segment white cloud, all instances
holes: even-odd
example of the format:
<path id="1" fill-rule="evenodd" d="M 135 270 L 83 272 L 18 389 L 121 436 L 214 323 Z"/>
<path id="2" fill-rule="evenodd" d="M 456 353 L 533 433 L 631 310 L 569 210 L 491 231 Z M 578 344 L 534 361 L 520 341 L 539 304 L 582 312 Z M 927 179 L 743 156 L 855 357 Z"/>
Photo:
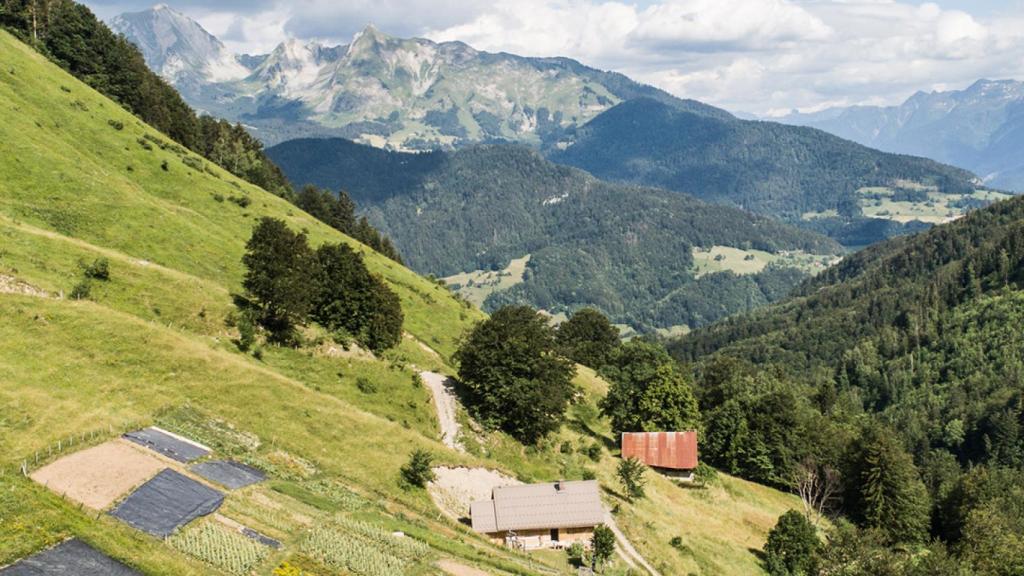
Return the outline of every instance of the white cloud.
<path id="1" fill-rule="evenodd" d="M 493 7 L 457 25 L 426 33 L 436 40 L 461 39 L 481 49 L 506 51 L 530 55 L 566 55 L 598 67 L 615 69 L 681 96 L 699 99 L 732 109 L 765 114 L 798 108 L 815 109 L 828 105 L 892 103 L 917 90 L 964 86 L 981 77 L 1007 77 L 1019 75 L 1024 64 L 1024 27 L 1005 25 L 1007 17 L 991 23 L 980 21 L 964 11 L 943 9 L 938 4 L 872 0 L 666 0 L 641 8 L 633 4 L 594 0 L 499 0 Z"/>
<path id="2" fill-rule="evenodd" d="M 704 51 L 765 49 L 787 42 L 824 40 L 834 32 L 827 24 L 803 8 L 784 0 L 734 0 L 728 3 L 717 0 L 671 0 L 650 6 L 641 13 L 638 25 L 629 35 L 634 43 L 660 50 Z"/>
<path id="3" fill-rule="evenodd" d="M 288 12 L 277 7 L 269 10 L 258 12 L 250 15 L 226 12 L 212 12 L 196 18 L 204 28 L 223 42 L 228 49 L 235 53 L 257 54 L 270 52 L 275 46 L 288 39 L 289 35 L 284 28 L 289 16 Z"/>

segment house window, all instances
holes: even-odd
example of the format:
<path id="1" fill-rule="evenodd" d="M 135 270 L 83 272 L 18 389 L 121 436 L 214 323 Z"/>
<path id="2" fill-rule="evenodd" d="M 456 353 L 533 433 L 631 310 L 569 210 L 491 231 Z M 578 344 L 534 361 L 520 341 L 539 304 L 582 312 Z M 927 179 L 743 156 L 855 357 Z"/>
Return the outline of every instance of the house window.
<path id="1" fill-rule="evenodd" d="M 550 530 L 550 538 L 552 542 L 556 542 L 559 541 L 559 529 L 555 528 Z"/>

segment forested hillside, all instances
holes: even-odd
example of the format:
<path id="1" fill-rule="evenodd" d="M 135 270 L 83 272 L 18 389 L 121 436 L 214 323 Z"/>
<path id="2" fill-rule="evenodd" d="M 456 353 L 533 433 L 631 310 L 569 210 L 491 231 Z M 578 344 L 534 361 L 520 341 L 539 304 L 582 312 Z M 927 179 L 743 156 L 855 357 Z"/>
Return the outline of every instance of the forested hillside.
<path id="1" fill-rule="evenodd" d="M 548 149 L 547 156 L 556 162 L 581 168 L 601 178 L 649 185 L 688 193 L 707 201 L 726 203 L 817 229 L 849 245 L 864 245 L 904 231 L 907 227 L 895 221 L 864 219 L 858 191 L 869 187 L 895 187 L 900 180 L 932 187 L 939 193 L 971 194 L 977 185 L 974 176 L 966 171 L 921 158 L 882 153 L 814 129 L 696 114 L 643 98 L 621 103 L 576 130 L 560 146 Z"/>
<path id="2" fill-rule="evenodd" d="M 673 352 L 681 360 L 695 363 L 703 385 L 702 408 L 708 415 L 706 459 L 752 478 L 769 472 L 781 480 L 800 474 L 800 463 L 809 459 L 841 472 L 846 494 L 834 504 L 865 527 L 890 530 L 882 516 L 865 514 L 865 480 L 875 464 L 862 469 L 864 450 L 882 450 L 893 458 L 905 451 L 912 459 L 886 498 L 903 515 L 916 516 L 914 534 L 891 535 L 891 541 L 923 542 L 928 535 L 942 539 L 966 566 L 973 564 L 980 574 L 1011 574 L 1023 567 L 1024 551 L 1016 537 L 1024 520 L 1019 507 L 1008 504 L 1020 498 L 1024 485 L 1024 343 L 1020 330 L 1024 309 L 1024 200 L 1014 199 L 979 210 L 958 221 L 915 236 L 893 240 L 865 249 L 801 286 L 800 295 L 775 306 L 699 330 L 673 343 Z M 897 445 L 883 448 L 880 434 L 894 437 Z M 760 432 L 744 441 L 737 427 Z M 888 465 L 878 468 L 884 476 L 897 468 Z M 768 460 L 750 457 L 761 452 Z"/>
<path id="3" fill-rule="evenodd" d="M 827 262 L 840 248 L 827 238 L 733 208 L 705 203 L 682 194 L 599 181 L 584 172 L 552 164 L 525 147 L 505 145 L 479 146 L 451 153 L 410 154 L 387 152 L 338 139 L 292 141 L 268 149 L 268 154 L 281 165 L 292 180 L 345 191 L 363 206 L 369 219 L 393 239 L 408 263 L 416 270 L 441 276 L 476 270 L 503 270 L 511 260 L 530 256 L 521 281 L 487 297 L 489 310 L 506 303 L 526 303 L 557 313 L 585 306 L 596 306 L 620 322 L 641 329 L 702 325 L 738 311 L 751 309 L 782 297 L 805 275 L 792 260 L 799 253 L 822 255 Z M 694 249 L 716 246 L 781 255 L 777 261 L 750 274 L 728 270 L 701 275 L 695 268 Z"/>

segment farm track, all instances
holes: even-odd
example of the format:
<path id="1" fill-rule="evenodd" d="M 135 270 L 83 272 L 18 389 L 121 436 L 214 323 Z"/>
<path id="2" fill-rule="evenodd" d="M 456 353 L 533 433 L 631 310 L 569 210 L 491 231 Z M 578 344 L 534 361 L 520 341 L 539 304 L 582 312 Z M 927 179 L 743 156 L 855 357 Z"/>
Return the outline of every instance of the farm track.
<path id="1" fill-rule="evenodd" d="M 425 371 L 420 374 L 425 384 L 431 392 L 434 402 L 441 431 L 441 439 L 445 446 L 464 453 L 465 451 L 459 440 L 461 429 L 457 417 L 457 408 L 458 402 L 454 390 L 454 384 L 448 376 L 434 372 Z"/>

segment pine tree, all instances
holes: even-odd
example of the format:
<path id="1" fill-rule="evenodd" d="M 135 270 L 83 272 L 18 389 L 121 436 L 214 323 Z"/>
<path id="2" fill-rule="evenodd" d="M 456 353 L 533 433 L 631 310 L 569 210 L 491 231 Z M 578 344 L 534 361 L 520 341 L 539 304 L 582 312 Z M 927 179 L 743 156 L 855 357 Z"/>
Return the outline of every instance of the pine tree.
<path id="1" fill-rule="evenodd" d="M 859 437 L 853 444 L 847 457 L 849 470 L 846 476 L 846 508 L 851 517 L 865 527 L 878 529 L 884 532 L 891 542 L 916 543 L 924 539 L 928 531 L 930 504 L 927 491 L 910 456 L 899 444 L 895 434 L 876 426 L 871 426 L 864 429 Z"/>
<path id="2" fill-rule="evenodd" d="M 795 576 L 808 574 L 815 554 L 820 545 L 815 526 L 802 514 L 794 510 L 789 510 L 779 518 L 775 526 L 769 533 L 764 549 L 766 567 L 771 576 Z"/>

